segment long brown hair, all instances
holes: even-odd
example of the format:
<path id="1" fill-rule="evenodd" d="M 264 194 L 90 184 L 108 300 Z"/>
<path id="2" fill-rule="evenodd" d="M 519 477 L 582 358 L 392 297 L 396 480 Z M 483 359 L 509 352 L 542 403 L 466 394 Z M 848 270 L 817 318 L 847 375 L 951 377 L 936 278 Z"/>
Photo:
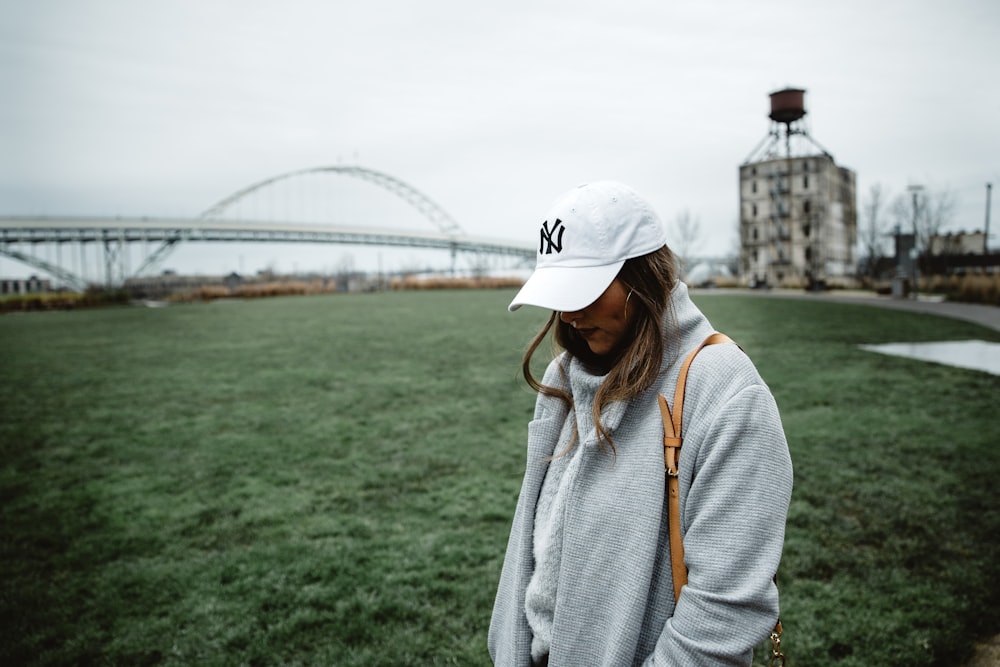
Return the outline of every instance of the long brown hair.
<path id="1" fill-rule="evenodd" d="M 675 256 L 666 245 L 658 250 L 626 261 L 616 278 L 631 292 L 625 306 L 633 310 L 622 344 L 607 355 L 595 355 L 580 334 L 571 326 L 561 321 L 559 312 L 553 312 L 547 322 L 529 344 L 522 361 L 522 373 L 528 385 L 542 394 L 558 398 L 572 407 L 572 397 L 561 389 L 543 384 L 534 377 L 530 368 L 532 356 L 554 326 L 554 344 L 606 376 L 596 394 L 593 407 L 593 416 L 600 446 L 608 445 L 615 452 L 613 439 L 600 420 L 602 408 L 610 401 L 630 399 L 648 389 L 658 378 L 664 354 L 664 315 L 669 303 L 669 296 L 677 281 L 677 264 Z"/>

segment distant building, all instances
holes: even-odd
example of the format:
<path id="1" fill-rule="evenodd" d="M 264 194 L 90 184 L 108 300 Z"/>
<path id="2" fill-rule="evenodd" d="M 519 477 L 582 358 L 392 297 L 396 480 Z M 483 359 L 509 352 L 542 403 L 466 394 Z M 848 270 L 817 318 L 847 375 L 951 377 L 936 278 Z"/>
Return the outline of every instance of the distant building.
<path id="1" fill-rule="evenodd" d="M 856 269 L 855 249 L 857 234 L 856 179 L 854 172 L 836 164 L 832 156 L 813 141 L 799 121 L 805 114 L 802 89 L 785 89 L 771 94 L 771 130 L 766 140 L 739 168 L 740 195 L 740 274 L 742 282 L 751 286 L 817 287 L 853 285 Z"/>
<path id="2" fill-rule="evenodd" d="M 930 237 L 929 248 L 929 254 L 933 256 L 944 255 L 968 255 L 972 254 L 979 255 L 983 254 L 986 248 L 984 232 L 977 231 L 969 233 L 963 232 L 939 234 Z"/>
<path id="3" fill-rule="evenodd" d="M 41 279 L 36 276 L 32 276 L 27 279 L 0 279 L 0 294 L 29 294 L 51 292 L 51 281 L 48 279 Z"/>
<path id="4" fill-rule="evenodd" d="M 925 275 L 959 275 L 982 272 L 995 273 L 1000 270 L 1000 253 L 987 251 L 986 234 L 981 231 L 965 232 L 961 231 L 956 233 L 948 233 L 933 235 L 929 238 L 928 251 L 920 260 L 921 272 Z"/>

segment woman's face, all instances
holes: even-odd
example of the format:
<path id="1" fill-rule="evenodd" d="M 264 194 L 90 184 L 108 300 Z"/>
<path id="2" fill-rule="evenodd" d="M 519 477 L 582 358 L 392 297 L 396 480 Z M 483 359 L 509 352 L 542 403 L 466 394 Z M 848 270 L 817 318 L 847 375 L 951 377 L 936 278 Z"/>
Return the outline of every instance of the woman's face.
<path id="1" fill-rule="evenodd" d="M 590 305 L 579 311 L 559 313 L 561 321 L 574 328 L 586 342 L 593 353 L 599 355 L 606 355 L 615 349 L 623 340 L 629 324 L 626 308 L 629 290 L 616 278 L 600 297 Z"/>

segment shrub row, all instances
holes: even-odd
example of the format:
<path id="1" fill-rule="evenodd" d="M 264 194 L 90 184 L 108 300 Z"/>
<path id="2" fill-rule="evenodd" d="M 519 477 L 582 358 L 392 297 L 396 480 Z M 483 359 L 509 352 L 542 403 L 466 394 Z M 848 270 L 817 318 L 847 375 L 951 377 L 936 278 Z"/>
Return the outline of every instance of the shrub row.
<path id="1" fill-rule="evenodd" d="M 129 300 L 128 294 L 122 290 L 87 289 L 84 293 L 62 292 L 40 293 L 11 295 L 0 299 L 0 313 L 55 310 L 67 310 L 81 308 L 126 304 Z"/>
<path id="2" fill-rule="evenodd" d="M 167 299 L 172 302 L 210 301 L 227 298 L 261 298 L 277 296 L 320 294 L 336 292 L 336 285 L 328 280 L 256 283 L 230 287 L 222 285 L 206 285 L 172 295 Z M 0 313 L 70 309 L 125 304 L 129 302 L 129 294 L 123 290 L 107 290 L 92 288 L 81 294 L 65 292 L 13 295 L 0 299 Z M 987 274 L 968 274 L 960 276 L 932 276 L 921 280 L 920 290 L 945 295 L 950 301 L 986 304 L 1000 306 L 1000 273 Z M 425 279 L 409 277 L 392 280 L 389 287 L 394 290 L 487 289 L 517 289 L 523 282 L 516 278 L 452 278 L 444 277 Z M 737 279 L 723 279 L 716 282 L 718 287 L 739 287 Z M 868 283 L 867 288 L 876 287 Z"/>
<path id="3" fill-rule="evenodd" d="M 175 302 L 209 301 L 226 298 L 261 298 L 278 296 L 319 294 L 336 292 L 335 284 L 320 280 L 315 280 L 310 282 L 300 281 L 257 283 L 236 286 L 231 288 L 223 285 L 208 285 L 181 292 L 170 296 L 167 300 Z"/>
<path id="4" fill-rule="evenodd" d="M 523 279 L 513 278 L 493 278 L 489 277 L 471 278 L 456 278 L 441 277 L 437 278 L 405 278 L 395 279 L 389 284 L 393 290 L 426 290 L 449 289 L 490 289 L 519 288 L 523 283 Z"/>
<path id="5" fill-rule="evenodd" d="M 921 288 L 932 292 L 944 294 L 951 301 L 986 304 L 1000 306 L 1000 272 L 990 274 L 971 274 L 948 276 L 932 276 L 926 280 L 921 280 Z"/>

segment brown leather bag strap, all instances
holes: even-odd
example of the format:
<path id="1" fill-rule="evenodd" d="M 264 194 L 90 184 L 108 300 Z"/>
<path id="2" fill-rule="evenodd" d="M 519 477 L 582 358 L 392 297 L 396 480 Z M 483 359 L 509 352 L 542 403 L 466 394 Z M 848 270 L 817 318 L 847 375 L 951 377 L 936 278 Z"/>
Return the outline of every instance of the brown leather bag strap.
<path id="1" fill-rule="evenodd" d="M 682 445 L 681 427 L 682 428 L 684 394 L 688 370 L 696 355 L 707 345 L 722 343 L 733 342 L 729 337 L 719 333 L 714 333 L 706 338 L 699 346 L 690 352 L 683 362 L 676 384 L 673 411 L 669 406 L 666 399 L 662 394 L 657 395 L 664 427 L 664 463 L 667 476 L 668 498 L 668 523 L 671 563 L 675 602 L 679 600 L 681 589 L 687 582 L 687 570 L 684 560 L 684 552 L 680 524 L 679 482 L 678 475 L 679 452 Z M 785 666 L 785 658 L 781 649 L 782 625 L 779 617 L 770 635 L 772 656 L 769 663 L 771 667 Z"/>
<path id="2" fill-rule="evenodd" d="M 680 523 L 679 485 L 678 474 L 679 455 L 682 444 L 682 435 L 683 405 L 687 374 L 690 366 L 696 355 L 707 345 L 722 343 L 733 342 L 729 337 L 719 333 L 714 333 L 706 338 L 700 345 L 689 353 L 682 364 L 676 384 L 672 411 L 662 393 L 657 396 L 664 427 L 664 463 L 667 476 L 668 506 L 668 524 L 672 573 L 675 601 L 679 599 L 681 588 L 687 583 L 687 569 L 684 562 L 684 553 Z"/>

